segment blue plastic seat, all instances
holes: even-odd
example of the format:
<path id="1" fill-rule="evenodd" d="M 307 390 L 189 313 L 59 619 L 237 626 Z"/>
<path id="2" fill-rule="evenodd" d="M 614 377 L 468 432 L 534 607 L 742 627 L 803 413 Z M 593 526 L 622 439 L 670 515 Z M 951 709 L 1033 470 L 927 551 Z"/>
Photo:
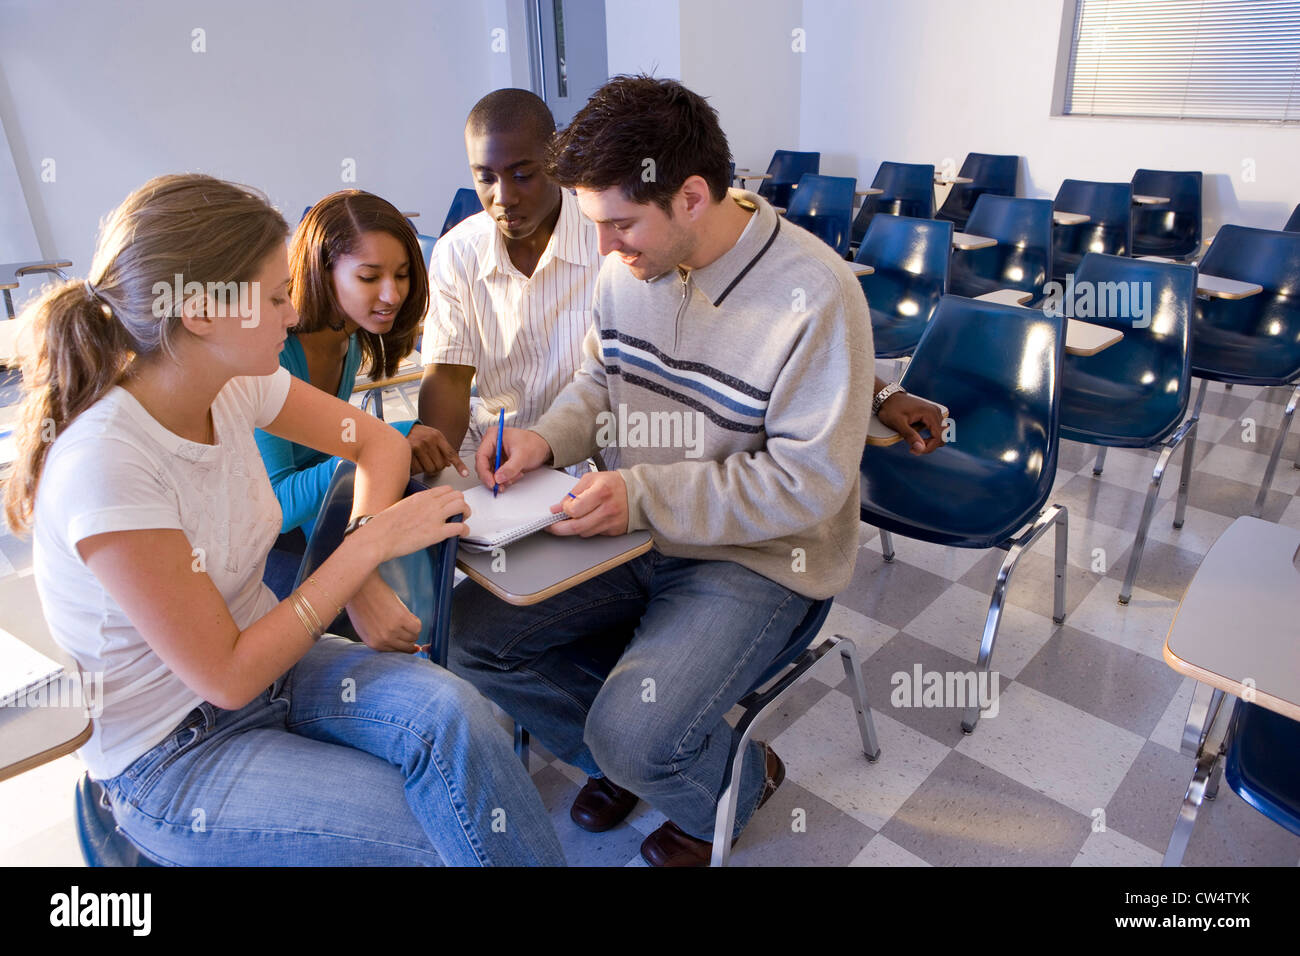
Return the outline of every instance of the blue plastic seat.
<path id="1" fill-rule="evenodd" d="M 417 233 L 417 239 L 424 259 L 426 270 L 431 267 L 431 259 L 434 247 L 437 241 L 435 237 L 428 236 Z"/>
<path id="2" fill-rule="evenodd" d="M 1137 169 L 1131 182 L 1132 194 L 1167 197 L 1170 202 L 1158 204 L 1134 204 L 1131 209 L 1132 256 L 1162 256 L 1186 261 L 1199 254 L 1202 234 L 1202 173 L 1198 171 L 1169 171 Z"/>
<path id="3" fill-rule="evenodd" d="M 856 180 L 851 177 L 837 177 L 806 173 L 801 179 L 791 199 L 786 215 L 787 220 L 817 235 L 842 257 L 847 253 L 849 245 L 849 230 Z"/>
<path id="4" fill-rule="evenodd" d="M 880 215 L 873 220 L 858 250 L 855 261 L 873 266 L 875 273 L 859 278 L 870 310 L 875 356 L 879 358 L 898 358 L 911 354 L 946 289 L 953 226 L 950 222 Z"/>
<path id="5" fill-rule="evenodd" d="M 1056 225 L 1053 231 L 1053 278 L 1062 282 L 1069 273 L 1075 272 L 1084 254 L 1094 252 L 1123 256 L 1129 255 L 1131 249 L 1132 216 L 1131 212 L 1133 188 L 1130 183 L 1105 183 L 1067 179 L 1060 186 L 1054 204 L 1055 210 L 1088 215 L 1089 221 L 1073 225 Z"/>
<path id="6" fill-rule="evenodd" d="M 483 206 L 475 190 L 471 188 L 459 188 L 456 193 L 450 206 L 439 236 L 444 235 L 466 218 L 483 210 Z"/>
<path id="7" fill-rule="evenodd" d="M 969 250 L 952 249 L 948 289 L 952 293 L 972 298 L 1001 289 L 1014 289 L 1031 293 L 1035 300 L 1040 299 L 1051 271 L 1052 241 L 1052 204 L 1050 200 L 1007 197 L 985 194 L 978 199 L 965 231 L 997 240 L 996 246 Z"/>
<path id="8" fill-rule="evenodd" d="M 905 389 L 948 407 L 952 430 L 947 446 L 918 459 L 903 441 L 887 447 L 867 445 L 861 460 L 861 519 L 881 530 L 885 561 L 893 558 L 892 532 L 946 546 L 977 549 L 997 547 L 1009 550 L 994 587 L 976 666 L 988 674 L 1008 583 L 1022 552 L 1054 526 L 1056 547 L 1055 622 L 1064 621 L 1064 569 L 1067 535 L 1067 508 L 1047 505 L 1057 467 L 1064 320 L 1022 308 L 945 295 L 921 338 L 901 382 Z M 980 712 L 978 700 L 967 705 L 961 728 L 968 734 L 974 731 Z"/>
<path id="9" fill-rule="evenodd" d="M 795 187 L 804 174 L 818 174 L 820 166 L 820 152 L 803 152 L 777 149 L 766 171 L 772 178 L 761 181 L 757 193 L 774 206 L 788 208 Z"/>
<path id="10" fill-rule="evenodd" d="M 1296 232 L 1300 232 L 1300 204 L 1298 204 L 1287 221 L 1284 227 L 1284 231 Z"/>
<path id="11" fill-rule="evenodd" d="M 74 820 L 79 847 L 85 864 L 90 867 L 149 867 L 158 865 L 134 846 L 117 828 L 103 787 L 91 779 L 88 774 L 83 774 L 76 786 L 74 798 Z"/>
<path id="12" fill-rule="evenodd" d="M 1160 448 L 1119 599 L 1121 605 L 1129 602 L 1166 465 L 1186 437 L 1193 448 L 1197 417 L 1183 421 L 1190 398 L 1190 328 L 1195 299 L 1196 275 L 1193 267 L 1091 253 L 1084 256 L 1075 278 L 1075 287 L 1096 290 L 1096 303 L 1106 303 L 1105 316 L 1095 307 L 1085 321 L 1124 332 L 1122 341 L 1091 356 L 1064 356 L 1060 437 L 1102 446 L 1093 475 L 1101 475 L 1106 447 Z M 1183 525 L 1190 471 L 1185 451 L 1174 527 Z M 1138 315 L 1132 295 L 1136 291 L 1143 298 L 1145 315 Z"/>
<path id="13" fill-rule="evenodd" d="M 1194 411 L 1199 415 L 1208 381 L 1257 386 L 1294 386 L 1300 376 L 1300 233 L 1259 229 L 1230 224 L 1222 226 L 1198 267 L 1202 273 L 1259 284 L 1263 292 L 1238 299 L 1214 297 L 1198 299 L 1192 327 L 1192 375 L 1202 379 Z M 1260 516 L 1300 395 L 1300 388 L 1295 388 L 1284 411 L 1282 422 L 1251 514 Z"/>
<path id="14" fill-rule="evenodd" d="M 958 176 L 973 180 L 968 184 L 956 183 L 951 188 L 942 206 L 936 213 L 936 217 L 953 223 L 956 231 L 963 231 L 979 197 L 986 194 L 1012 197 L 1016 195 L 1020 157 L 1015 155 L 968 153 L 962 165 Z"/>
<path id="15" fill-rule="evenodd" d="M 865 198 L 852 224 L 852 242 L 856 244 L 861 242 L 874 217 L 879 214 L 884 214 L 926 219 L 934 219 L 934 166 L 930 164 L 908 164 L 885 161 L 880 163 L 871 186 L 883 190 L 882 194 Z"/>
<path id="16" fill-rule="evenodd" d="M 450 596 L 454 578 L 457 538 L 452 537 L 421 551 L 390 560 L 379 566 L 378 573 L 422 624 L 422 637 L 418 643 L 429 646 L 428 658 L 445 667 L 450 629 Z M 337 467 L 320 509 L 300 567 L 295 589 L 331 555 L 341 542 L 352 512 L 355 465 L 344 459 Z M 331 632 L 357 639 L 345 610 L 327 629 Z M 411 480 L 404 494 L 408 496 L 426 489 L 419 481 Z"/>

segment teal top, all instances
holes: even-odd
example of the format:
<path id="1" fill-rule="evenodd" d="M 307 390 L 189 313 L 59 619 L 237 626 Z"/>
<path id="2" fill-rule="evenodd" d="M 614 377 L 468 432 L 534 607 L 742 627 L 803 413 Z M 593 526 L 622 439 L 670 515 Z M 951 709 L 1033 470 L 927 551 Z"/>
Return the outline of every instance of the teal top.
<path id="1" fill-rule="evenodd" d="M 309 539 L 318 512 L 340 458 L 286 440 L 259 429 L 255 433 L 255 440 L 282 511 L 282 533 L 301 527 Z M 344 362 L 337 395 L 343 401 L 350 401 L 361 361 L 361 347 L 355 333 L 351 338 Z M 290 333 L 280 355 L 280 364 L 294 376 L 304 381 L 309 381 L 306 357 L 297 336 Z M 408 434 L 415 421 L 392 423 L 396 429 L 404 435 Z"/>

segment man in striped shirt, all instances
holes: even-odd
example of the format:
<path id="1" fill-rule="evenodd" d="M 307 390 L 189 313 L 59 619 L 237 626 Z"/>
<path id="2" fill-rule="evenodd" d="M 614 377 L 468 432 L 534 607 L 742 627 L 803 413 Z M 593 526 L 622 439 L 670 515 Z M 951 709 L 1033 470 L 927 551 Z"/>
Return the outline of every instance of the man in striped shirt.
<path id="1" fill-rule="evenodd" d="M 574 197 L 547 178 L 543 170 L 546 147 L 556 128 L 548 107 L 528 90 L 504 89 L 486 95 L 470 112 L 465 131 L 468 160 L 484 211 L 463 221 L 436 242 L 430 272 L 430 309 L 425 322 L 422 357 L 426 367 L 419 398 L 419 420 L 440 431 L 468 463 L 502 406 L 509 425 L 528 427 L 541 416 L 580 366 L 582 345 L 591 317 L 591 302 L 600 261 L 594 226 L 582 217 Z M 478 398 L 471 404 L 471 385 L 476 379 Z"/>

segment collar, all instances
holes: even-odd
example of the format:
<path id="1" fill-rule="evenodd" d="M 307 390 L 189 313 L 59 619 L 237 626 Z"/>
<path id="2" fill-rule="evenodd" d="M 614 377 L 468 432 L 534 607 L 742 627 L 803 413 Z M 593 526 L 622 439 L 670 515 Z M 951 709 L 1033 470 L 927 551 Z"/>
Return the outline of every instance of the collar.
<path id="1" fill-rule="evenodd" d="M 539 259 L 533 274 L 535 277 L 552 259 L 560 259 L 579 266 L 597 267 L 600 259 L 594 250 L 594 243 L 584 227 L 584 221 L 575 196 L 567 189 L 561 188 L 560 214 L 548 243 Z M 504 236 L 492 220 L 492 239 L 488 244 L 479 266 L 478 279 L 483 280 L 496 270 L 524 278 L 508 257 Z"/>
<path id="2" fill-rule="evenodd" d="M 718 307 L 735 286 L 739 284 L 772 244 L 780 227 L 780 217 L 766 200 L 752 192 L 733 188 L 729 190 L 730 199 L 743 205 L 747 203 L 757 208 L 747 228 L 733 247 L 712 263 L 691 273 L 692 282 L 706 295 L 714 306 Z M 668 275 L 675 275 L 677 270 L 672 270 Z"/>

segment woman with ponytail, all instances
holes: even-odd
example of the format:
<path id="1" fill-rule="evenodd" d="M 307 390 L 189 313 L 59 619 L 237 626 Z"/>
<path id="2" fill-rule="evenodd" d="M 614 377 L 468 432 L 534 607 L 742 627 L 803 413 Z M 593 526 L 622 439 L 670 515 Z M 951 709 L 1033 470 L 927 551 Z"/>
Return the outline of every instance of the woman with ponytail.
<path id="1" fill-rule="evenodd" d="M 103 711 L 80 755 L 107 791 L 118 827 L 150 858 L 169 864 L 545 864 L 562 862 L 560 847 L 538 796 L 482 699 L 469 685 L 426 660 L 411 657 L 419 624 L 374 572 L 380 563 L 465 531 L 447 518 L 467 511 L 460 494 L 443 487 L 401 499 L 410 471 L 410 445 L 398 432 L 279 368 L 279 353 L 297 317 L 290 301 L 285 222 L 258 193 L 209 177 L 186 175 L 155 178 L 125 200 L 103 227 L 88 279 L 56 285 L 31 305 L 36 346 L 24 369 L 24 406 L 17 438 L 19 457 L 4 494 L 7 519 L 16 532 L 32 531 L 34 574 L 50 631 L 84 671 L 103 676 Z M 368 516 L 299 589 L 281 602 L 262 583 L 263 564 L 281 525 L 281 513 L 252 438 L 255 428 L 357 463 L 354 516 Z M 344 606 L 368 647 L 321 633 Z M 355 434 L 344 438 L 343 419 L 355 421 Z M 510 827 L 493 826 L 504 809 Z"/>

